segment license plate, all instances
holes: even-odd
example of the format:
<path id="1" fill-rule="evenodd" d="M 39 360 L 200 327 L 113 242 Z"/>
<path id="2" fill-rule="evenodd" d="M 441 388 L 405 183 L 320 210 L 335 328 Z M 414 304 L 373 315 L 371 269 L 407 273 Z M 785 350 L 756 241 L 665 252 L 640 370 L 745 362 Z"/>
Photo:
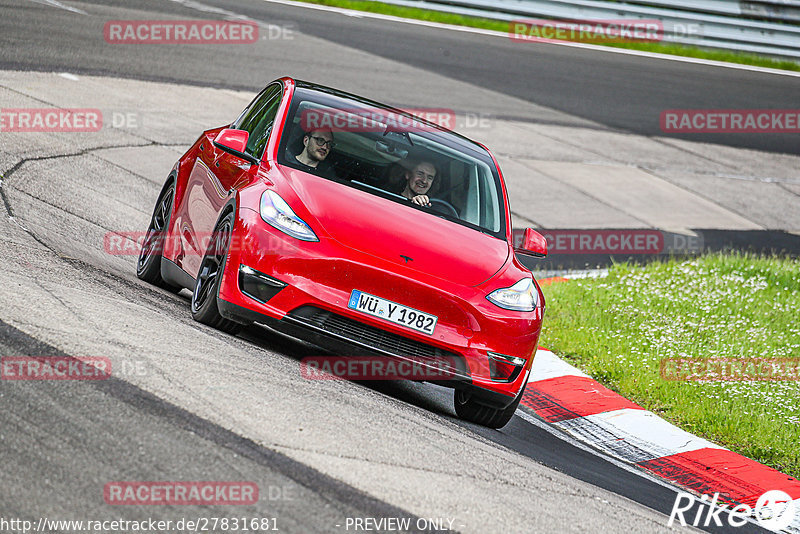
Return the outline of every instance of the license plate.
<path id="1" fill-rule="evenodd" d="M 438 319 L 436 316 L 372 295 L 353 289 L 348 304 L 349 308 L 366 314 L 381 318 L 399 325 L 432 335 Z"/>

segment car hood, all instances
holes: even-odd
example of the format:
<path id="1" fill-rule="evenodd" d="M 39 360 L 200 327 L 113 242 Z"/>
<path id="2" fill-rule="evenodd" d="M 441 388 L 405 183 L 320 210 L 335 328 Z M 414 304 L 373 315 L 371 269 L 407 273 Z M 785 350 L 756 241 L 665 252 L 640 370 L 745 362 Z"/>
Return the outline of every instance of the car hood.
<path id="1" fill-rule="evenodd" d="M 397 264 L 399 268 L 408 268 L 463 285 L 474 286 L 484 282 L 498 272 L 509 257 L 510 247 L 505 241 L 436 216 L 422 212 L 408 205 L 396 202 L 329 180 L 284 167 L 283 171 L 305 206 L 327 234 L 345 246 Z"/>

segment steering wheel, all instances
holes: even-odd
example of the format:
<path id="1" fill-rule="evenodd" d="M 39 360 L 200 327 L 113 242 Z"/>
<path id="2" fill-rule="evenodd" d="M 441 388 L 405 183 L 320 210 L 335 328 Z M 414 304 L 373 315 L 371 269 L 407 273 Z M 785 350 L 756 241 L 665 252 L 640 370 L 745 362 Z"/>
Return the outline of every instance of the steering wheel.
<path id="1" fill-rule="evenodd" d="M 429 198 L 431 205 L 431 209 L 436 212 L 451 216 L 455 218 L 459 218 L 459 215 L 456 209 L 448 202 L 444 200 L 435 198 Z"/>

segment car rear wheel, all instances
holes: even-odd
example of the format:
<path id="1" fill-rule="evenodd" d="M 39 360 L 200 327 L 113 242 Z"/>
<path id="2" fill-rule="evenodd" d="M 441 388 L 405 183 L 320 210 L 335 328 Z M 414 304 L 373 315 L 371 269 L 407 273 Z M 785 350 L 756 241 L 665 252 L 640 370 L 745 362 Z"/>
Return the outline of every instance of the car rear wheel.
<path id="1" fill-rule="evenodd" d="M 192 315 L 195 320 L 230 334 L 236 334 L 244 325 L 222 317 L 217 306 L 217 296 L 222 276 L 233 226 L 234 214 L 229 212 L 217 225 L 213 233 L 207 250 L 201 263 L 192 297 L 191 306 Z"/>
<path id="2" fill-rule="evenodd" d="M 461 390 L 455 390 L 454 399 L 454 404 L 455 410 L 459 418 L 491 428 L 498 429 L 506 425 L 514 415 L 524 392 L 524 388 L 509 406 L 503 409 L 495 408 L 479 403 L 474 395 L 469 392 Z"/>
<path id="3" fill-rule="evenodd" d="M 181 288 L 169 284 L 163 280 L 160 272 L 163 246 L 171 215 L 175 189 L 173 183 L 164 190 L 157 202 L 141 248 L 137 263 L 137 277 L 147 282 L 175 293 L 179 292 Z"/>

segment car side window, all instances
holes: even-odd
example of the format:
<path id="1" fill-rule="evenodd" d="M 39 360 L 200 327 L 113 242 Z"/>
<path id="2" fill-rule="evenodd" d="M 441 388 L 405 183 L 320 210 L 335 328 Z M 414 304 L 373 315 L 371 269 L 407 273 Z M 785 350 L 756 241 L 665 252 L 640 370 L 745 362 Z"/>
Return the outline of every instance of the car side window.
<path id="1" fill-rule="evenodd" d="M 251 104 L 242 114 L 233 126 L 234 128 L 247 131 L 249 136 L 245 152 L 260 159 L 263 153 L 273 125 L 282 96 L 282 85 L 274 84 L 266 88 Z"/>

